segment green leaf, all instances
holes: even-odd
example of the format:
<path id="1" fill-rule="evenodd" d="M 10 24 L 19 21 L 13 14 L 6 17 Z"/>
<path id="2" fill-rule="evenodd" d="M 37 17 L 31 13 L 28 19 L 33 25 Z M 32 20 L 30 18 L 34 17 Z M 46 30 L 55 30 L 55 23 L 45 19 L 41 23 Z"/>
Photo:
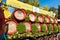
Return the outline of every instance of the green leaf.
<path id="1" fill-rule="evenodd" d="M 36 22 L 39 22 L 38 18 L 36 18 Z"/>
<path id="2" fill-rule="evenodd" d="M 26 29 L 25 25 L 21 22 L 17 25 L 17 29 L 18 33 L 24 33 Z"/>
<path id="3" fill-rule="evenodd" d="M 58 30 L 58 26 L 56 25 L 54 25 L 54 32 L 57 32 Z"/>
<path id="4" fill-rule="evenodd" d="M 60 26 L 58 26 L 58 30 L 60 33 Z"/>
<path id="5" fill-rule="evenodd" d="M 39 13 L 35 12 L 35 15 L 38 16 L 38 14 Z"/>
<path id="6" fill-rule="evenodd" d="M 26 16 L 25 21 L 29 21 L 30 20 L 28 16 Z"/>
<path id="7" fill-rule="evenodd" d="M 46 32 L 46 27 L 44 23 L 42 26 L 42 32 Z"/>
<path id="8" fill-rule="evenodd" d="M 31 11 L 27 10 L 26 11 L 27 16 Z"/>
<path id="9" fill-rule="evenodd" d="M 51 19 L 50 22 L 51 23 L 52 23 Z"/>
<path id="10" fill-rule="evenodd" d="M 32 33 L 34 33 L 38 32 L 38 29 L 36 25 L 34 24 L 32 24 Z"/>
<path id="11" fill-rule="evenodd" d="M 49 32 L 53 31 L 52 30 L 52 26 L 53 28 L 52 24 L 49 24 L 48 27 Z"/>
<path id="12" fill-rule="evenodd" d="M 47 22 L 44 17 L 44 23 L 48 23 Z"/>

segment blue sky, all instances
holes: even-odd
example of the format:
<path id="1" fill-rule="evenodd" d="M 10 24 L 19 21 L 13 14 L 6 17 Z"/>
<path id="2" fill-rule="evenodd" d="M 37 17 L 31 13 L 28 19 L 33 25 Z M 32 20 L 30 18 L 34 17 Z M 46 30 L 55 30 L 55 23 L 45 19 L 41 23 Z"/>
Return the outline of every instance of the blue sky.
<path id="1" fill-rule="evenodd" d="M 41 7 L 46 6 L 49 8 L 53 6 L 53 7 L 58 8 L 59 3 L 60 5 L 60 0 L 38 0 L 40 4 Z M 1 1 L 5 1 L 7 0 L 3 0 Z"/>
<path id="2" fill-rule="evenodd" d="M 58 5 L 60 5 L 60 0 L 38 0 L 40 4 L 41 7 L 46 6 L 49 8 L 53 6 L 53 7 L 58 8 Z"/>

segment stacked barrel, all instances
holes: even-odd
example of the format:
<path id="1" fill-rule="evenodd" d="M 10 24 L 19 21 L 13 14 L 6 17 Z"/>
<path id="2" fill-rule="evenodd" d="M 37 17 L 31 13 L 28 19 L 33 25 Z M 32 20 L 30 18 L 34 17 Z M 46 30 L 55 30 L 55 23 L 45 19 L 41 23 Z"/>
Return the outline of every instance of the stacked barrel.
<path id="1" fill-rule="evenodd" d="M 46 37 L 46 35 L 50 35 L 49 37 L 50 39 L 49 40 L 51 39 L 52 35 L 51 34 L 57 33 L 60 32 L 60 25 L 58 23 L 57 18 L 54 18 L 47 15 L 44 15 L 40 13 L 33 12 L 28 10 L 20 9 L 15 9 L 15 10 L 11 16 L 9 20 L 8 18 L 5 22 L 7 23 L 4 23 L 9 25 L 7 25 L 8 27 L 7 35 L 9 39 L 13 38 L 17 38 L 18 36 L 18 38 L 23 37 L 27 37 L 25 36 L 30 37 L 37 37 L 44 36 L 45 39 Z M 48 40 L 48 39 L 47 38 L 47 40 Z"/>

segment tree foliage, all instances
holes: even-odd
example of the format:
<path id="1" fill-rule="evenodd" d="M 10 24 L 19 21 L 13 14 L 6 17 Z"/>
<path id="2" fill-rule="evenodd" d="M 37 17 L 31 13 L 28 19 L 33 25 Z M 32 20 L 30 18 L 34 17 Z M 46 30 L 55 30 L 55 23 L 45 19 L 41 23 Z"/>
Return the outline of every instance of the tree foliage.
<path id="1" fill-rule="evenodd" d="M 27 3 L 33 6 L 39 7 L 39 3 L 38 0 L 19 0 L 25 3 Z"/>
<path id="2" fill-rule="evenodd" d="M 49 11 L 51 11 L 56 12 L 56 8 L 54 7 L 50 7 Z"/>
<path id="3" fill-rule="evenodd" d="M 44 6 L 43 9 L 44 10 L 48 11 L 48 7 L 46 6 Z"/>
<path id="4" fill-rule="evenodd" d="M 55 17 L 57 18 L 58 16 L 58 12 L 57 8 L 53 7 L 50 7 L 49 10 L 50 11 L 54 12 L 56 15 Z"/>
<path id="5" fill-rule="evenodd" d="M 58 17 L 60 20 L 60 4 L 58 7 Z"/>
<path id="6" fill-rule="evenodd" d="M 23 2 L 28 3 L 28 0 L 23 0 Z"/>

